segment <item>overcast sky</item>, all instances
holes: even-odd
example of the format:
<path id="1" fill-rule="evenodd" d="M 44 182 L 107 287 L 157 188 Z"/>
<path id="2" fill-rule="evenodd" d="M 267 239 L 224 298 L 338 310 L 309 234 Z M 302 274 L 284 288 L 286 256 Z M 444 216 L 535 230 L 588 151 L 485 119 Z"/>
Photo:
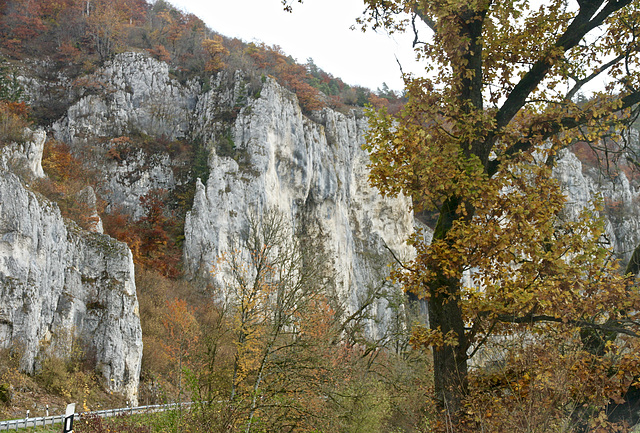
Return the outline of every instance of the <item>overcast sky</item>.
<path id="1" fill-rule="evenodd" d="M 362 0 L 307 0 L 302 4 L 295 3 L 293 13 L 284 12 L 280 0 L 167 0 L 181 10 L 192 13 L 200 18 L 213 30 L 226 36 L 239 38 L 247 42 L 259 41 L 271 45 L 279 45 L 285 53 L 292 56 L 301 64 L 311 57 L 319 67 L 350 85 L 361 85 L 376 91 L 385 81 L 391 89 L 399 90 L 403 87 L 400 70 L 395 55 L 399 59 L 405 72 L 420 72 L 420 67 L 416 64 L 411 46 L 412 37 L 408 35 L 389 35 L 350 29 L 364 9 Z"/>

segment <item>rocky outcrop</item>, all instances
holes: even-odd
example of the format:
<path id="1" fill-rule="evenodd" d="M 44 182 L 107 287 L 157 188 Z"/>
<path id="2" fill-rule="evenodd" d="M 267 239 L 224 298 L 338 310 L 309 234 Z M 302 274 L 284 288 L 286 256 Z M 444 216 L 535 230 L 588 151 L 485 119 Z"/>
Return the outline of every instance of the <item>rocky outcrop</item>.
<path id="1" fill-rule="evenodd" d="M 413 227 L 410 201 L 406 198 L 384 199 L 368 185 L 367 154 L 361 149 L 367 122 L 357 110 L 347 115 L 327 109 L 310 115 L 302 113 L 296 97 L 268 77 L 251 77 L 239 72 L 233 75 L 218 74 L 202 84 L 196 80 L 180 83 L 171 78 L 166 64 L 136 53 L 123 53 L 85 80 L 87 91 L 52 128 L 56 138 L 69 142 L 78 154 L 116 155 L 116 159 L 96 160 L 105 178 L 103 195 L 110 209 L 119 205 L 135 218 L 143 216 L 139 198 L 153 189 L 171 190 L 185 180 L 173 177 L 175 162 L 165 153 L 134 150 L 122 159 L 112 137 L 147 135 L 202 143 L 210 152 L 208 178 L 197 181 L 193 208 L 185 220 L 184 263 L 188 277 L 207 277 L 218 255 L 229 247 L 229 239 L 244 227 L 248 213 L 276 207 L 285 217 L 288 225 L 294 232 L 302 228 L 320 238 L 336 276 L 334 285 L 349 310 L 357 309 L 370 287 L 385 284 L 391 258 L 386 247 L 391 248 L 399 258 L 413 254 L 404 242 Z M 386 316 L 385 301 L 379 301 L 371 314 L 384 322 Z"/>
<path id="2" fill-rule="evenodd" d="M 320 112 L 303 114 L 295 96 L 267 77 L 259 79 L 238 72 L 232 76 L 219 74 L 204 82 L 193 80 L 182 84 L 171 77 L 167 65 L 139 53 L 124 53 L 117 56 L 103 68 L 86 78 L 81 97 L 53 127 L 56 137 L 69 142 L 77 149 L 94 146 L 107 153 L 113 137 L 141 134 L 198 141 L 211 150 L 208 178 L 197 181 L 194 205 L 185 222 L 184 258 L 187 274 L 192 277 L 207 276 L 216 257 L 227 248 L 230 236 L 240 232 L 248 213 L 274 207 L 280 210 L 294 230 L 306 224 L 322 235 L 322 241 L 336 275 L 336 287 L 351 309 L 356 308 L 367 287 L 382 279 L 388 263 L 387 246 L 399 257 L 410 257 L 412 252 L 404 242 L 414 226 L 408 199 L 384 199 L 368 185 L 367 156 L 360 148 L 367 123 L 356 110 L 346 115 L 327 109 Z M 604 195 L 608 213 L 607 233 L 615 249 L 624 259 L 640 240 L 640 222 L 633 215 L 638 215 L 635 199 L 637 193 L 622 174 L 614 181 L 602 180 L 583 168 L 576 157 L 568 153 L 560 161 L 556 172 L 569 196 L 567 215 L 575 214 L 599 193 Z M 156 188 L 170 190 L 183 181 L 175 179 L 170 156 L 161 152 L 151 153 L 135 150 L 126 159 L 99 161 L 107 185 L 101 193 L 111 207 L 121 206 L 136 218 L 143 216 L 139 198 Z"/>
<path id="3" fill-rule="evenodd" d="M 25 188 L 19 178 L 10 171 L 5 153 L 0 160 L 0 347 L 19 349 L 22 354 L 20 362 L 22 368 L 30 373 L 36 371 L 45 356 L 68 357 L 74 345 L 85 351 L 86 356 L 94 357 L 97 371 L 101 372 L 108 387 L 124 394 L 132 401 L 136 401 L 142 353 L 141 331 L 136 293 L 132 255 L 127 245 L 105 235 L 84 231 L 71 221 L 63 220 L 58 207 Z"/>
<path id="4" fill-rule="evenodd" d="M 103 173 L 105 190 L 99 191 L 110 207 L 121 206 L 136 219 L 143 215 L 139 198 L 156 188 L 172 190 L 186 180 L 175 177 L 176 163 L 167 152 L 127 148 L 128 142 L 117 137 L 161 137 L 201 143 L 210 153 L 208 178 L 187 180 L 195 183 L 195 199 L 185 221 L 184 266 L 189 278 L 210 278 L 210 271 L 218 256 L 229 248 L 230 239 L 239 234 L 247 223 L 247 215 L 277 208 L 293 232 L 303 232 L 317 238 L 335 275 L 335 288 L 350 311 L 360 307 L 370 288 L 385 285 L 391 250 L 399 258 L 410 258 L 414 252 L 404 243 L 414 226 L 410 200 L 404 197 L 384 198 L 368 184 L 368 157 L 361 147 L 367 124 L 358 110 L 345 114 L 328 109 L 313 113 L 302 113 L 295 95 L 278 85 L 273 79 L 250 77 L 238 72 L 232 76 L 221 74 L 206 80 L 182 83 L 172 78 L 167 65 L 139 53 L 122 53 L 73 88 L 78 99 L 51 128 L 57 138 L 69 143 L 77 154 L 92 157 L 91 163 Z M 122 386 L 137 377 L 133 360 L 140 342 L 119 335 L 137 336 L 134 300 L 130 298 L 133 283 L 124 247 L 110 248 L 108 238 L 63 227 L 53 205 L 40 205 L 32 194 L 22 189 L 15 206 L 33 211 L 23 213 L 30 218 L 20 230 L 7 231 L 26 235 L 3 235 L 3 278 L 15 286 L 34 280 L 28 287 L 55 287 L 45 304 L 29 301 L 29 307 L 54 312 L 40 324 L 30 324 L 19 337 L 31 343 L 25 363 L 33 367 L 37 352 L 70 324 L 92 331 L 78 334 L 95 339 L 94 345 L 125 354 L 117 361 L 100 360 L 108 377 L 117 377 Z M 575 156 L 567 152 L 559 161 L 556 173 L 569 197 L 566 214 L 573 217 L 601 192 L 605 197 L 608 218 L 607 232 L 613 246 L 624 258 L 640 240 L 640 223 L 635 190 L 622 173 L 615 181 L 602 180 L 584 168 Z M 389 316 L 386 300 L 380 299 L 370 308 L 372 336 L 384 329 Z M 1 341 L 14 341 L 18 320 L 25 322 L 27 315 L 3 315 L 0 322 Z M 103 317 L 119 318 L 109 326 Z M 37 85 L 30 94 L 37 99 Z M 46 241 L 54 236 L 58 245 Z M 13 194 L 8 186 L 2 194 Z M 111 310 L 111 302 L 122 307 Z M 8 207 L 0 202 L 1 213 Z M 81 257 L 93 257 L 89 263 Z"/>
<path id="5" fill-rule="evenodd" d="M 45 176 L 42 166 L 42 159 L 45 141 L 46 141 L 46 133 L 42 128 L 35 131 L 26 128 L 24 133 L 25 139 L 23 143 L 11 143 L 2 149 L 2 156 L 5 161 L 7 166 L 27 179 L 32 179 L 41 178 Z"/>
<path id="6" fill-rule="evenodd" d="M 567 203 L 565 211 L 566 218 L 576 220 L 583 209 L 592 208 L 595 200 L 600 198 L 603 202 L 603 213 L 605 220 L 606 240 L 616 255 L 621 260 L 623 267 L 628 262 L 634 249 L 640 244 L 640 191 L 633 185 L 622 170 L 614 179 L 603 175 L 597 168 L 585 167 L 573 153 L 565 150 L 561 154 L 553 175 L 559 180 L 567 196 Z"/>
<path id="7" fill-rule="evenodd" d="M 151 191 L 160 189 L 168 191 L 173 189 L 177 184 L 172 168 L 173 164 L 168 155 L 163 153 L 153 154 L 138 150 L 122 161 L 103 160 L 98 169 L 102 174 L 103 179 L 102 196 L 107 202 L 107 212 L 123 211 L 129 214 L 135 220 L 144 216 L 144 209 L 139 199 Z"/>
<path id="8" fill-rule="evenodd" d="M 184 165 L 184 161 L 177 162 L 172 160 L 167 153 L 153 149 L 145 151 L 128 139 L 133 136 L 140 142 L 161 138 L 164 142 L 188 137 L 194 108 L 202 86 L 196 80 L 183 84 L 170 77 L 169 66 L 139 53 L 121 53 L 92 75 L 76 80 L 79 84 L 75 90 L 79 95 L 77 102 L 71 105 L 64 116 L 52 125 L 52 132 L 56 139 L 69 143 L 76 154 L 81 155 L 82 160 L 102 174 L 103 181 L 99 193 L 106 202 L 107 211 L 124 211 L 136 219 L 143 217 L 144 210 L 140 204 L 140 198 L 153 189 L 171 190 L 184 180 L 175 178 L 174 171 L 176 164 Z"/>
<path id="9" fill-rule="evenodd" d="M 54 125 L 53 129 L 57 138 L 70 143 L 88 138 L 103 137 L 116 137 L 134 132 L 154 136 L 164 136 L 170 139 L 185 136 L 189 127 L 190 114 L 196 102 L 196 96 L 201 87 L 195 81 L 182 85 L 170 77 L 168 64 L 154 60 L 142 54 L 129 52 L 118 55 L 95 73 L 83 79 L 85 90 L 80 99 L 68 109 L 67 115 Z"/>
<path id="10" fill-rule="evenodd" d="M 404 242 L 413 229 L 413 219 L 410 200 L 403 197 L 395 199 L 384 198 L 368 184 L 368 156 L 362 149 L 367 121 L 355 110 L 346 115 L 327 109 L 313 115 L 314 119 L 303 115 L 295 96 L 271 79 L 267 79 L 258 98 L 252 100 L 240 111 L 229 133 L 233 146 L 230 156 L 220 156 L 215 152 L 222 147 L 215 142 L 209 163 L 210 175 L 205 185 L 198 181 L 193 209 L 186 217 L 184 251 L 185 268 L 189 276 L 208 276 L 218 255 L 229 249 L 229 238 L 240 233 L 247 223 L 247 215 L 269 208 L 279 209 L 288 226 L 296 230 L 302 226 L 319 235 L 334 272 L 336 289 L 351 311 L 358 308 L 372 286 L 384 284 L 391 258 L 386 247 L 391 248 L 398 257 L 411 257 L 412 251 Z M 376 333 L 388 317 L 385 300 L 381 300 L 373 308 L 370 332 Z M 208 104 L 216 98 L 207 97 L 200 100 L 195 113 L 212 111 Z M 206 135 L 207 125 L 197 124 L 195 128 Z M 207 121 L 211 117 L 195 115 L 195 119 Z"/>
<path id="11" fill-rule="evenodd" d="M 94 190 L 90 185 L 80 190 L 76 195 L 76 200 L 84 206 L 88 211 L 87 222 L 85 228 L 89 231 L 102 234 L 104 232 L 102 222 L 97 210 L 97 198 Z"/>

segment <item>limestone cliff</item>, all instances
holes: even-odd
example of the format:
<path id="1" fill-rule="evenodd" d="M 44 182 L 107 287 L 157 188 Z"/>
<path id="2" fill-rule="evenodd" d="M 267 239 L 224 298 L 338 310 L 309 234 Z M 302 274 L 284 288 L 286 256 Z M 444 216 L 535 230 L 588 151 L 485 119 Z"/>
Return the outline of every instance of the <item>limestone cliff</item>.
<path id="1" fill-rule="evenodd" d="M 9 166 L 19 149 L 11 145 L 3 150 L 0 160 L 0 347 L 22 350 L 21 367 L 28 372 L 34 372 L 45 355 L 66 358 L 75 343 L 88 354 L 95 354 L 96 370 L 101 373 L 108 387 L 124 394 L 132 401 L 136 402 L 142 352 L 142 344 L 132 256 L 128 246 L 105 235 L 84 231 L 71 221 L 63 219 L 57 206 L 27 189 L 18 176 L 12 173 Z M 40 151 L 31 152 L 26 158 L 36 175 L 42 170 L 39 164 Z M 30 143 L 26 149 L 37 148 L 37 143 Z"/>
<path id="2" fill-rule="evenodd" d="M 68 142 L 80 141 L 98 137 L 115 137 L 136 132 L 154 136 L 165 136 L 171 138 L 183 136 L 188 132 L 190 115 L 196 100 L 196 93 L 200 87 L 195 81 L 183 85 L 170 77 L 168 64 L 160 62 L 138 53 L 123 53 L 91 75 L 81 81 L 85 84 L 76 90 L 80 95 L 80 99 L 68 109 L 67 113 L 53 128 L 58 138 Z"/>
<path id="3" fill-rule="evenodd" d="M 69 142 L 78 154 L 93 154 L 93 164 L 101 170 L 107 186 L 101 191 L 109 206 L 124 206 L 135 217 L 141 216 L 140 197 L 154 188 L 173 189 L 182 182 L 196 182 L 194 205 L 185 222 L 184 265 L 188 277 L 207 277 L 218 254 L 228 248 L 228 237 L 239 232 L 249 211 L 261 212 L 269 206 L 279 209 L 294 230 L 304 226 L 320 236 L 335 273 L 336 288 L 348 309 L 357 309 L 369 286 L 384 284 L 391 260 L 387 246 L 399 257 L 409 257 L 412 251 L 403 243 L 414 226 L 409 202 L 407 198 L 385 199 L 368 185 L 367 155 L 361 148 L 367 122 L 357 110 L 346 115 L 329 109 L 303 114 L 295 96 L 268 77 L 256 78 L 238 72 L 233 76 L 222 74 L 206 79 L 181 83 L 171 78 L 167 65 L 140 54 L 126 53 L 117 56 L 87 79 L 102 88 L 82 96 L 52 128 L 56 138 Z M 154 152 L 134 151 L 127 158 L 117 162 L 103 158 L 113 137 L 140 134 L 202 143 L 209 153 L 208 163 L 210 175 L 206 178 L 176 179 L 174 175 L 176 158 L 163 151 Z M 372 315 L 385 321 L 385 300 L 373 307 Z"/>
<path id="4" fill-rule="evenodd" d="M 368 157 L 361 147 L 367 121 L 355 110 L 346 115 L 327 109 L 307 117 L 302 113 L 295 96 L 271 79 L 266 79 L 259 98 L 253 100 L 240 111 L 229 133 L 233 143 L 232 156 L 218 156 L 214 150 L 210 159 L 210 175 L 205 186 L 199 181 L 192 211 L 186 217 L 184 250 L 185 268 L 190 276 L 207 274 L 220 253 L 228 249 L 230 236 L 239 233 L 246 223 L 246 214 L 268 208 L 278 208 L 290 227 L 312 226 L 315 233 L 322 234 L 322 243 L 330 258 L 337 289 L 350 310 L 358 308 L 369 287 L 383 284 L 391 259 L 385 247 L 391 248 L 398 257 L 409 257 L 413 253 L 404 242 L 413 228 L 410 202 L 407 198 L 385 199 L 368 184 Z M 386 320 L 385 304 L 382 300 L 371 313 L 380 320 Z M 212 111 L 208 105 L 216 98 L 206 97 L 196 108 L 197 112 Z M 198 130 L 207 132 L 206 124 Z M 195 116 L 206 121 L 207 116 Z"/>
<path id="5" fill-rule="evenodd" d="M 207 276 L 217 255 L 227 248 L 229 237 L 241 230 L 248 212 L 274 207 L 282 211 L 292 229 L 307 225 L 320 235 L 336 275 L 336 288 L 350 309 L 357 308 L 368 287 L 383 281 L 390 261 L 387 246 L 399 257 L 411 257 L 412 251 L 403 243 L 414 226 L 407 198 L 385 199 L 367 184 L 367 156 L 361 148 L 367 123 L 357 110 L 344 114 L 328 109 L 313 113 L 303 113 L 295 96 L 268 77 L 257 79 L 238 72 L 233 77 L 222 74 L 181 83 L 172 78 L 167 65 L 138 53 L 124 53 L 116 57 L 87 79 L 94 84 L 91 92 L 79 93 L 81 97 L 52 128 L 57 138 L 70 142 L 78 152 L 99 155 L 92 163 L 102 171 L 106 186 L 101 193 L 110 206 L 124 206 L 135 218 L 142 215 L 139 198 L 154 188 L 174 189 L 182 182 L 196 183 L 194 205 L 185 221 L 184 264 L 188 277 Z M 559 161 L 556 172 L 569 196 L 568 215 L 601 193 L 615 206 L 608 206 L 608 234 L 614 248 L 624 258 L 640 240 L 636 190 L 622 174 L 615 182 L 605 181 L 582 167 L 578 159 L 569 153 Z M 178 180 L 174 174 L 177 161 L 165 151 L 147 152 L 138 149 L 118 162 L 104 158 L 113 137 L 136 134 L 167 137 L 202 143 L 208 152 L 209 175 L 199 181 L 194 177 Z M 384 300 L 373 314 L 384 320 Z"/>
<path id="6" fill-rule="evenodd" d="M 327 109 L 312 113 L 303 113 L 295 96 L 268 77 L 257 78 L 238 72 L 231 76 L 223 74 L 180 82 L 172 77 L 167 65 L 139 53 L 125 53 L 119 55 L 84 80 L 86 86 L 76 90 L 79 98 L 51 128 L 57 138 L 69 142 L 78 154 L 91 157 L 87 161 L 102 172 L 105 185 L 100 193 L 110 206 L 122 206 L 136 218 L 143 214 L 139 198 L 154 188 L 172 190 L 186 183 L 196 184 L 193 206 L 185 219 L 184 266 L 188 278 L 208 278 L 217 256 L 228 248 L 230 237 L 239 233 L 246 223 L 246 214 L 277 208 L 293 230 L 303 228 L 321 241 L 335 275 L 335 286 L 348 310 L 358 309 L 371 287 L 384 284 L 391 258 L 387 246 L 400 258 L 411 257 L 412 251 L 404 242 L 413 229 L 410 201 L 406 198 L 384 199 L 368 183 L 367 155 L 361 148 L 367 126 L 361 112 L 354 110 L 346 114 Z M 600 191 L 612 203 L 623 203 L 616 208 L 609 207 L 608 233 L 615 249 L 623 255 L 631 250 L 640 239 L 640 223 L 635 216 L 616 216 L 614 211 L 621 207 L 637 216 L 637 192 L 622 174 L 615 182 L 599 181 L 583 167 L 574 155 L 566 154 L 555 171 L 570 196 L 568 214 L 587 204 Z M 137 148 L 116 160 L 108 157 L 114 146 L 114 138 L 121 136 L 151 136 L 202 144 L 208 153 L 209 174 L 198 180 L 192 170 L 186 178 L 177 179 L 175 167 L 186 163 L 163 149 L 150 151 Z M 373 318 L 369 331 L 375 335 L 389 318 L 385 300 L 380 300 L 369 310 Z"/>

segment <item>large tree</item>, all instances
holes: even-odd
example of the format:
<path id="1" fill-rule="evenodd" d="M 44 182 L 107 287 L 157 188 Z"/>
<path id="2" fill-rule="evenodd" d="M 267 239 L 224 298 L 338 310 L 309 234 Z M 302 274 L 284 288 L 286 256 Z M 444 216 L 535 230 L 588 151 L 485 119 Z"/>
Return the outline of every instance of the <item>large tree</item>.
<path id="1" fill-rule="evenodd" d="M 431 243 L 419 231 L 410 240 L 418 255 L 398 276 L 408 292 L 429 299 L 429 327 L 417 331 L 413 342 L 433 348 L 436 398 L 456 412 L 468 386 L 468 361 L 492 335 L 512 333 L 514 329 L 556 326 L 601 335 L 608 330 L 624 335 L 637 335 L 632 311 L 638 311 L 638 294 L 629 281 L 609 265 L 607 251 L 599 242 L 603 229 L 594 210 L 585 209 L 579 221 L 567 221 L 563 216 L 565 197 L 551 173 L 559 150 L 581 140 L 608 146 L 608 151 L 621 151 L 616 139 L 640 98 L 640 72 L 638 61 L 640 26 L 640 2 L 629 0 L 550 0 L 545 2 L 473 0 L 424 1 L 408 0 L 364 0 L 366 11 L 360 22 L 365 27 L 414 32 L 416 50 L 426 69 L 423 77 L 405 75 L 408 103 L 402 112 L 394 118 L 381 111 L 370 116 L 371 129 L 366 143 L 372 157 L 372 181 L 385 195 L 404 193 L 413 197 L 416 210 L 428 209 L 438 215 Z M 576 95 L 606 76 L 588 102 L 577 102 Z M 282 2 L 290 10 L 291 1 Z"/>

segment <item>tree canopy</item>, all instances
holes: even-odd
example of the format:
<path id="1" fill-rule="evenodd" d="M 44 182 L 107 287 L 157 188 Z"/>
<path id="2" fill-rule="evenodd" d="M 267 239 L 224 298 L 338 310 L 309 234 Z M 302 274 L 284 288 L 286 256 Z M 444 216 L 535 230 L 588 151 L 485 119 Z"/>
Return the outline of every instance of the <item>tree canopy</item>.
<path id="1" fill-rule="evenodd" d="M 419 230 L 408 241 L 416 248 L 417 257 L 396 274 L 406 291 L 429 300 L 429 324 L 414 331 L 414 345 L 433 348 L 435 393 L 440 402 L 456 412 L 468 390 L 468 361 L 495 335 L 512 335 L 525 328 L 529 334 L 577 335 L 591 332 L 602 340 L 605 331 L 624 336 L 638 336 L 635 317 L 640 297 L 631 280 L 618 271 L 600 237 L 604 231 L 596 203 L 576 221 L 569 221 L 562 212 L 566 199 L 552 172 L 560 151 L 579 141 L 605 147 L 610 153 L 624 152 L 619 136 L 632 118 L 640 96 L 638 54 L 640 30 L 640 3 L 632 0 L 549 0 L 540 4 L 522 0 L 498 2 L 488 0 L 410 1 L 364 0 L 366 11 L 359 21 L 363 28 L 414 33 L 417 58 L 425 63 L 424 76 L 405 76 L 408 103 L 398 116 L 390 116 L 383 110 L 369 114 L 371 127 L 366 146 L 371 154 L 371 182 L 387 195 L 405 194 L 413 197 L 416 212 L 427 208 L 438 215 L 431 241 Z M 634 339 L 610 339 L 608 349 L 637 344 Z M 577 350 L 587 358 L 597 351 L 582 341 Z M 575 97 L 587 89 L 596 88 L 588 102 Z M 616 367 L 637 376 L 632 363 Z M 620 381 L 619 388 L 629 387 L 630 381 Z M 284 0 L 284 7 L 290 10 L 293 2 Z"/>

